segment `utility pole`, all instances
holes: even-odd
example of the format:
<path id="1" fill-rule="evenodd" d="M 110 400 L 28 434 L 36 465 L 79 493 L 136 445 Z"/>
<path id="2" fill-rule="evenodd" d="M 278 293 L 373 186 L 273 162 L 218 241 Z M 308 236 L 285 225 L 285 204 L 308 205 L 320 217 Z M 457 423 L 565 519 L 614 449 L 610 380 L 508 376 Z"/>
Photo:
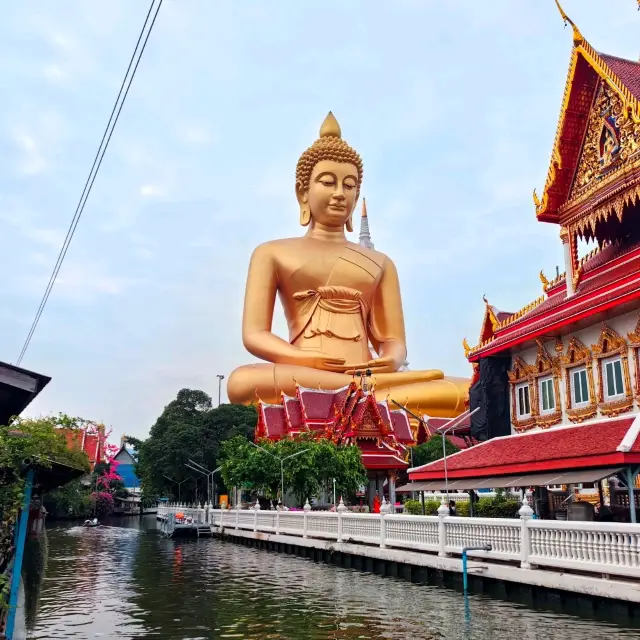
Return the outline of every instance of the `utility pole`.
<path id="1" fill-rule="evenodd" d="M 218 402 L 218 407 L 220 406 L 221 402 L 221 387 L 222 381 L 225 377 L 225 376 L 221 374 L 217 374 L 217 377 L 219 381 L 219 385 Z"/>

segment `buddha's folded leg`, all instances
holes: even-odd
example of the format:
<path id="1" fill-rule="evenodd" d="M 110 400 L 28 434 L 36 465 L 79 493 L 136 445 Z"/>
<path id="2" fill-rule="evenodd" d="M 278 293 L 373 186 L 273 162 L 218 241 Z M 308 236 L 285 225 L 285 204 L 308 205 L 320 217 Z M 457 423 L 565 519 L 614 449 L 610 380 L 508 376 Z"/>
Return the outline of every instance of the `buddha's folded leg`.
<path id="1" fill-rule="evenodd" d="M 394 400 L 418 415 L 426 414 L 432 417 L 451 418 L 458 416 L 466 410 L 469 391 L 469 379 L 464 378 L 446 377 L 445 378 L 424 382 L 387 387 L 380 385 L 376 385 L 376 396 L 381 399 L 388 397 L 389 401 Z"/>
<path id="2" fill-rule="evenodd" d="M 276 403 L 281 400 L 281 392 L 294 397 L 296 383 L 304 387 L 334 390 L 348 385 L 354 378 L 349 375 L 323 371 L 310 368 L 278 364 L 261 363 L 239 367 L 231 373 L 226 390 L 231 403 L 249 404 L 259 399 L 268 403 Z M 415 413 L 426 414 L 435 417 L 455 417 L 465 410 L 468 397 L 469 380 L 464 378 L 443 377 L 439 371 L 423 371 L 421 372 L 406 372 L 414 378 L 418 376 L 418 381 L 412 381 L 404 372 L 395 374 L 380 374 L 372 377 L 377 397 L 381 399 L 388 397 L 406 406 Z"/>
<path id="3" fill-rule="evenodd" d="M 258 364 L 241 366 L 233 371 L 228 379 L 227 392 L 230 402 L 240 404 L 249 404 L 257 402 L 258 398 L 267 403 L 276 403 L 280 401 L 282 392 L 290 396 L 295 396 L 296 383 L 304 387 L 332 390 L 338 389 L 349 384 L 354 378 L 349 375 L 318 370 L 311 368 L 279 364 L 260 363 Z"/>

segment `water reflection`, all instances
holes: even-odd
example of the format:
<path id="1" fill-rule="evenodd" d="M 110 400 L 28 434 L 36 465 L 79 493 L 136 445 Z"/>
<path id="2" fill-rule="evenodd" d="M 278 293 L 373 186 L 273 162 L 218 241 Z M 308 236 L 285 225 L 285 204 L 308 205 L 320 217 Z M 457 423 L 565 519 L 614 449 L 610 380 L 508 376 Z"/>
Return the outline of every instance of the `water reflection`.
<path id="1" fill-rule="evenodd" d="M 29 638 L 116 638 L 120 639 L 151 638 L 190 640 L 221 638 L 304 640 L 352 639 L 503 639 L 515 635 L 523 639 L 600 639 L 616 637 L 637 637 L 637 632 L 573 617 L 543 612 L 480 596 L 469 597 L 470 620 L 466 623 L 463 597 L 457 592 L 314 563 L 303 559 L 210 540 L 175 542 L 162 538 L 155 530 L 154 518 L 145 519 L 141 530 L 138 518 L 128 518 L 100 528 L 65 527 L 49 530 L 49 552 L 45 578 L 41 588 L 37 618 L 32 625 Z"/>

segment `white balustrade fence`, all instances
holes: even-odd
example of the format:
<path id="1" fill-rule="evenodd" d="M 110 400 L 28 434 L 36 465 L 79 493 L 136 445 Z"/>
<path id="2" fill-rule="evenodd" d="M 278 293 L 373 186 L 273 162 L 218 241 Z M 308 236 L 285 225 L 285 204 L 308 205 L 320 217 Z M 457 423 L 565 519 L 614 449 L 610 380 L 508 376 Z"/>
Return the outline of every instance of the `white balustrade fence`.
<path id="1" fill-rule="evenodd" d="M 306 512 L 210 509 L 208 515 L 211 526 L 220 530 L 248 530 L 386 547 L 436 553 L 442 556 L 460 555 L 465 547 L 491 545 L 491 552 L 473 551 L 468 555 L 480 558 L 519 562 L 522 569 L 555 568 L 598 574 L 607 574 L 640 578 L 640 524 L 551 521 L 532 519 L 528 505 L 519 518 L 509 519 L 454 517 L 446 515 L 446 508 L 437 516 L 424 516 L 321 512 Z"/>

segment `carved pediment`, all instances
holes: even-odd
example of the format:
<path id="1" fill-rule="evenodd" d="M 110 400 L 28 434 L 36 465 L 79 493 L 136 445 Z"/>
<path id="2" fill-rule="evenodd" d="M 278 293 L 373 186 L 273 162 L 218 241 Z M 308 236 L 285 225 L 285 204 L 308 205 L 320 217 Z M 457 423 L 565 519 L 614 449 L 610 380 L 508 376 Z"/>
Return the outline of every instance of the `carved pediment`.
<path id="1" fill-rule="evenodd" d="M 598 87 L 596 97 L 589 114 L 587 129 L 570 193 L 569 201 L 585 196 L 599 187 L 605 179 L 618 172 L 636 152 L 640 150 L 640 125 L 627 116 L 622 98 L 605 82 L 601 80 Z"/>
<path id="2" fill-rule="evenodd" d="M 612 329 L 606 325 L 604 325 L 597 344 L 593 345 L 591 349 L 594 356 L 597 357 L 601 357 L 616 354 L 614 353 L 626 354 L 627 350 L 627 341 Z"/>
<path id="3" fill-rule="evenodd" d="M 524 361 L 520 356 L 516 356 L 513 360 L 513 365 L 511 369 L 508 373 L 509 380 L 513 383 L 518 382 L 524 380 L 530 376 L 533 372 L 531 366 L 527 365 Z"/>
<path id="4" fill-rule="evenodd" d="M 560 363 L 566 367 L 571 367 L 583 364 L 590 361 L 592 357 L 590 350 L 579 340 L 575 337 L 571 337 L 566 354 L 560 356 Z"/>
<path id="5" fill-rule="evenodd" d="M 640 347 L 640 317 L 639 317 L 634 331 L 629 333 L 628 334 L 628 338 L 631 346 L 636 347 Z M 640 379 L 639 382 L 640 384 Z"/>
<path id="6" fill-rule="evenodd" d="M 545 374 L 557 374 L 559 369 L 559 359 L 551 356 L 546 349 L 542 341 L 538 340 L 536 341 L 537 347 L 537 354 L 534 369 L 536 375 Z"/>

